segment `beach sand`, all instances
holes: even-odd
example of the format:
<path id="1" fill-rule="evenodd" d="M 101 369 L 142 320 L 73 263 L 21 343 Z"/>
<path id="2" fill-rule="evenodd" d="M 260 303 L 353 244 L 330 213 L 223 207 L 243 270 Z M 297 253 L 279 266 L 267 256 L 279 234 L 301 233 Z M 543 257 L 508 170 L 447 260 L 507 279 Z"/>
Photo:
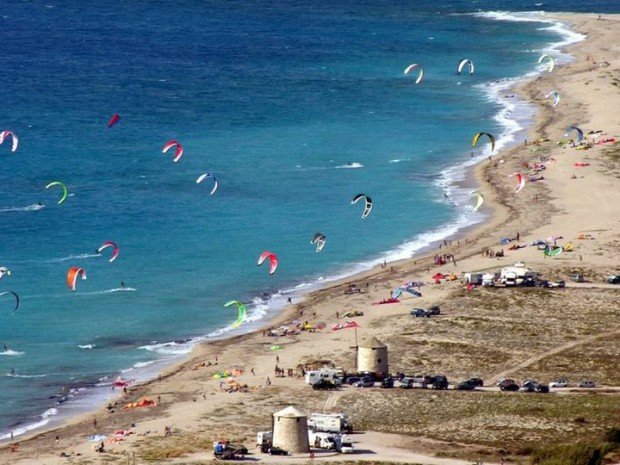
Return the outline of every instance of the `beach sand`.
<path id="1" fill-rule="evenodd" d="M 620 415 L 619 378 L 614 362 L 620 354 L 619 286 L 604 285 L 604 276 L 618 272 L 620 232 L 620 144 L 602 144 L 585 151 L 557 144 L 571 124 L 586 131 L 603 130 L 596 140 L 620 136 L 620 16 L 561 14 L 550 16 L 572 24 L 574 30 L 588 35 L 587 40 L 568 47 L 575 60 L 504 93 L 516 93 L 538 105 L 538 111 L 527 140 L 477 166 L 475 173 L 490 218 L 480 227 L 462 232 L 439 250 L 372 269 L 312 293 L 268 324 L 273 329 L 297 319 L 327 326 L 324 330 L 274 338 L 262 331 L 196 346 L 188 361 L 167 369 L 159 379 L 130 388 L 110 414 L 106 408 L 72 420 L 61 428 L 20 437 L 17 451 L 11 452 L 6 442 L 0 451 L 1 464 L 124 463 L 135 454 L 136 463 L 157 463 L 168 456 L 172 463 L 203 463 L 212 459 L 212 441 L 226 438 L 254 450 L 255 432 L 271 428 L 271 413 L 294 403 L 306 412 L 341 411 L 350 413 L 355 427 L 366 432 L 354 437 L 357 448 L 372 452 L 354 454 L 351 459 L 455 465 L 469 463 L 483 452 L 486 460 L 499 459 L 499 447 L 510 456 L 519 454 L 519 447 L 596 437 Z M 345 388 L 334 393 L 314 391 L 299 378 L 275 378 L 274 366 L 294 369 L 301 363 L 324 361 L 354 372 L 356 338 L 375 336 L 389 346 L 390 372 L 445 374 L 452 382 L 479 375 L 489 384 L 503 376 L 533 377 L 546 382 L 561 374 L 573 381 L 591 376 L 599 386 L 583 405 L 579 389 L 563 395 L 551 394 L 542 402 L 539 394 L 500 393 L 491 388 L 475 393 Z M 567 289 L 475 289 L 469 293 L 458 280 L 433 284 L 432 275 L 499 269 L 521 260 L 548 279 L 565 279 Z M 389 297 L 391 290 L 408 280 L 423 281 L 422 298 L 406 297 L 398 304 L 372 306 L 373 302 Z M 559 235 L 558 245 L 573 244 L 574 250 L 549 259 L 533 246 L 507 251 L 511 244 L 525 244 Z M 97 432 L 111 437 L 116 428 L 133 432 L 103 454 L 95 453 L 86 436 Z M 249 386 L 249 393 L 225 392 L 226 382 L 212 378 L 217 369 L 243 369 L 236 381 Z M 358 330 L 331 331 L 339 315 L 350 310 L 362 310 Z M 432 318 L 411 318 L 409 309 L 439 304 L 443 314 Z M 145 396 L 162 402 L 156 407 L 122 410 L 121 406 Z M 544 181 L 530 182 L 515 196 L 515 171 L 526 176 L 544 176 Z M 305 463 L 307 456 L 276 458 L 254 454 L 262 462 Z M 562 414 L 580 417 L 596 419 L 578 428 L 565 424 Z M 439 266 L 433 265 L 433 254 L 453 254 L 457 262 Z M 548 157 L 546 169 L 537 174 L 529 167 L 543 155 Z M 555 109 L 544 94 L 556 89 L 563 99 Z M 569 274 L 582 273 L 592 282 L 572 285 Z M 491 258 L 482 253 L 487 249 L 506 251 L 504 258 Z M 364 291 L 350 295 L 343 293 L 354 282 Z M 344 457 L 318 455 L 315 460 L 336 461 Z M 501 237 L 517 238 L 521 240 L 499 245 Z M 171 426 L 172 435 L 164 437 L 164 427 Z M 549 138 L 549 142 L 532 145 L 539 138 Z M 199 366 L 204 362 L 216 362 L 218 366 Z M 575 162 L 586 162 L 590 165 L 576 168 Z M 280 345 L 283 350 L 271 351 L 271 345 Z M 592 239 L 577 239 L 587 233 Z"/>

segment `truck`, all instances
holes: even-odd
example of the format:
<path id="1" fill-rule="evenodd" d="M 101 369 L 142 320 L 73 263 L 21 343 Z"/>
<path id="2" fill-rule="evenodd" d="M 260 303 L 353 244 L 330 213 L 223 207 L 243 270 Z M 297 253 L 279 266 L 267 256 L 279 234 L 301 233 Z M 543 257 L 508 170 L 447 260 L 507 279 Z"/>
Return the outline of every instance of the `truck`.
<path id="1" fill-rule="evenodd" d="M 337 433 L 346 432 L 350 433 L 354 430 L 347 415 L 342 413 L 332 414 L 324 414 L 312 413 L 308 419 L 308 428 L 315 432 L 326 432 Z"/>
<path id="2" fill-rule="evenodd" d="M 312 386 L 319 383 L 323 383 L 327 382 L 331 383 L 336 386 L 341 386 L 344 376 L 341 370 L 315 370 L 306 372 L 305 377 L 305 382 Z"/>

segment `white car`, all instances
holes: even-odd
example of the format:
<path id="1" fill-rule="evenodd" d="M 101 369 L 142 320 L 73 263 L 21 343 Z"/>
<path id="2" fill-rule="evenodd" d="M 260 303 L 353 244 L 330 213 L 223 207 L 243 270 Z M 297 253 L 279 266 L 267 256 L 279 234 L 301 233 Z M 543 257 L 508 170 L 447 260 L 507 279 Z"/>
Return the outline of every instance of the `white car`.
<path id="1" fill-rule="evenodd" d="M 561 388 L 568 387 L 568 383 L 566 379 L 561 378 L 557 380 L 550 383 L 549 382 L 549 387 L 554 388 Z"/>

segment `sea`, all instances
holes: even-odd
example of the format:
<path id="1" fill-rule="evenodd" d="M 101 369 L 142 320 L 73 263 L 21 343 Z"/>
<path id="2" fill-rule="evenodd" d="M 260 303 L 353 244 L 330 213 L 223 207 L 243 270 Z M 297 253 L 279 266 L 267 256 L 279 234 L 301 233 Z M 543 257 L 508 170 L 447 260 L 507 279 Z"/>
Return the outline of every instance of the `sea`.
<path id="1" fill-rule="evenodd" d="M 118 376 L 139 381 L 154 377 L 163 367 L 185 356 L 196 342 L 251 331 L 281 311 L 289 296 L 296 303 L 310 290 L 384 261 L 410 257 L 487 218 L 484 208 L 474 211 L 473 185 L 467 185 L 467 167 L 492 154 L 485 140 L 472 149 L 472 134 L 481 131 L 496 135 L 498 149 L 521 141 L 535 108 L 517 99 L 509 88 L 517 81 L 546 71 L 537 61 L 542 54 L 550 54 L 560 64 L 571 59 L 559 49 L 584 38 L 541 14 L 545 11 L 619 12 L 618 2 L 593 1 L 392 1 L 204 0 L 105 2 L 90 0 L 16 0 L 0 12 L 1 63 L 0 131 L 10 130 L 20 139 L 17 151 L 11 152 L 9 135 L 0 147 L 0 265 L 10 270 L 0 281 L 0 439 L 8 439 L 94 408 L 114 394 L 111 382 Z M 235 307 L 223 307 L 229 299 L 246 302 L 247 321 L 235 328 Z M 256 261 L 264 250 L 278 255 L 279 266 L 273 275 Z M 78 279 L 74 293 L 67 288 L 66 274 L 71 266 L 84 268 L 87 279 Z M 179 162 L 161 149 L 172 138 L 185 148 Z M 372 198 L 372 212 L 362 220 L 363 203 L 350 204 L 356 193 Z M 424 80 L 415 85 L 416 72 L 405 76 L 402 71 L 413 62 L 424 67 Z M 457 62 L 465 57 L 475 64 L 475 74 L 456 74 Z M 119 256 L 110 263 L 111 249 L 96 251 L 108 239 L 118 243 Z M 310 242 L 317 231 L 327 236 L 320 254 Z M 214 174 L 219 187 L 212 196 L 213 178 L 195 183 L 204 172 Z M 54 180 L 66 185 L 68 197 L 60 204 L 62 189 Z M 108 128 L 109 118 L 118 112 L 118 124 Z"/>

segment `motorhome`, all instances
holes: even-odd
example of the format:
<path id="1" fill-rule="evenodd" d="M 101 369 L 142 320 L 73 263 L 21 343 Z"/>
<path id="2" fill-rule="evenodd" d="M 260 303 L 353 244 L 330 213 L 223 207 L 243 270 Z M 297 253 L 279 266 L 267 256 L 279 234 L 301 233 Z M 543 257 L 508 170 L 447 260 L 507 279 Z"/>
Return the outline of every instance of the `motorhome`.
<path id="1" fill-rule="evenodd" d="M 310 371 L 306 372 L 305 377 L 305 382 L 310 385 L 314 385 L 321 382 L 330 382 L 335 385 L 342 385 L 342 381 L 344 377 L 342 370 L 332 370 L 326 369 L 324 370 L 320 370 Z"/>
<path id="2" fill-rule="evenodd" d="M 512 266 L 502 268 L 500 275 L 500 282 L 506 286 L 519 286 L 525 284 L 529 280 L 533 280 L 537 278 L 537 274 L 528 268 L 521 262 L 519 262 Z"/>
<path id="3" fill-rule="evenodd" d="M 308 428 L 316 432 L 331 432 L 336 433 L 347 432 L 351 433 L 353 429 L 348 417 L 346 414 L 322 414 L 312 413 L 308 419 Z"/>

